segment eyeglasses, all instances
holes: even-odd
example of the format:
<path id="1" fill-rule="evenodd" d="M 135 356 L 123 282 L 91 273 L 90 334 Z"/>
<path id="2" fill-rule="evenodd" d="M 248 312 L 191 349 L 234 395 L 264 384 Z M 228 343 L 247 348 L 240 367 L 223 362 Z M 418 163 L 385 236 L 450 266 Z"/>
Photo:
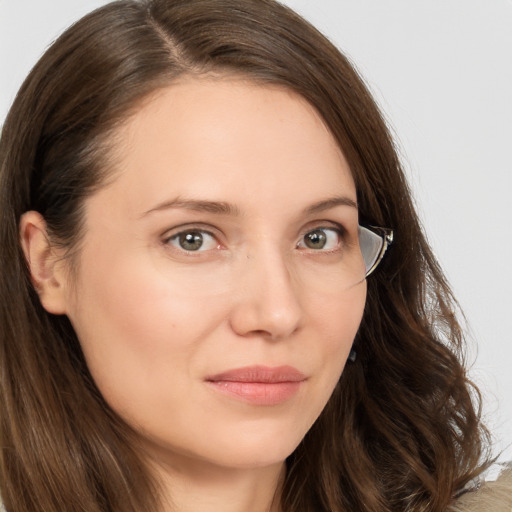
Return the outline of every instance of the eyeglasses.
<path id="1" fill-rule="evenodd" d="M 393 231 L 390 229 L 364 225 L 366 226 L 358 225 L 358 238 L 357 243 L 353 243 L 347 242 L 344 250 L 335 267 L 326 266 L 329 272 L 327 285 L 331 284 L 336 287 L 341 286 L 342 289 L 347 290 L 359 285 L 365 281 L 367 277 L 373 273 L 383 258 L 388 248 L 393 241 Z"/>
<path id="2" fill-rule="evenodd" d="M 369 276 L 377 267 L 383 258 L 388 248 L 393 243 L 393 231 L 390 229 L 372 226 L 363 226 L 359 225 L 359 243 L 362 255 L 365 263 L 366 271 L 365 278 Z"/>

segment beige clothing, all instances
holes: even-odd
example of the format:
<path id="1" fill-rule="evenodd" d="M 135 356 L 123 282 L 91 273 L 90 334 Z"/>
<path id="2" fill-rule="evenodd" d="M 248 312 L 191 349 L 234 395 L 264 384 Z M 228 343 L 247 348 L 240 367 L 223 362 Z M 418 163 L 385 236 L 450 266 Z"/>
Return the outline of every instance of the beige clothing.
<path id="1" fill-rule="evenodd" d="M 476 490 L 468 492 L 462 495 L 449 510 L 449 512 L 512 512 L 512 467 L 504 470 L 496 481 L 489 481 L 485 482 Z"/>

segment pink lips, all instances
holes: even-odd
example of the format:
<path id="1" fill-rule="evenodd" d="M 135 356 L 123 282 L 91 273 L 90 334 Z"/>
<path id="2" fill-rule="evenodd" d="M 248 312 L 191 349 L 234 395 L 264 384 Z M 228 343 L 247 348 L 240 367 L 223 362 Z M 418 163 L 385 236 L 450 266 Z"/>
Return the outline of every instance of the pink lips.
<path id="1" fill-rule="evenodd" d="M 294 396 L 306 379 L 305 375 L 296 369 L 290 366 L 269 367 L 263 366 L 251 366 L 227 371 L 208 377 L 205 381 L 218 391 L 256 405 L 276 405 L 285 402 Z"/>

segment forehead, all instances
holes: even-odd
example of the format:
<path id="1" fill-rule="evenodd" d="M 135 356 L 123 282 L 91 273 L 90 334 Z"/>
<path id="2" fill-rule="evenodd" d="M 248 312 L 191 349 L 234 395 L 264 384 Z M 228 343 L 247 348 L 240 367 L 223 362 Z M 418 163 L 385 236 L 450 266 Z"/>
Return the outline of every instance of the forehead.
<path id="1" fill-rule="evenodd" d="M 177 82 L 158 92 L 133 115 L 117 133 L 117 149 L 116 178 L 109 187 L 115 187 L 117 197 L 128 198 L 132 209 L 142 211 L 173 196 L 179 196 L 232 202 L 248 208 L 259 200 L 296 203 L 314 202 L 324 196 L 349 195 L 355 201 L 355 187 L 349 167 L 334 138 L 317 112 L 307 101 L 294 92 L 279 86 L 257 84 L 236 78 L 212 79 L 190 79 Z"/>

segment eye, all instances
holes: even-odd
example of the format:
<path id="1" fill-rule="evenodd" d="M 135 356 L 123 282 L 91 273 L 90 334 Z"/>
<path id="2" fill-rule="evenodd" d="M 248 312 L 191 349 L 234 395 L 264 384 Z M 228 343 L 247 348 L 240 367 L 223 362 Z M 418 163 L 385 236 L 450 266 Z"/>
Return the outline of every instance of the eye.
<path id="1" fill-rule="evenodd" d="M 301 249 L 324 250 L 324 251 L 333 250 L 339 247 L 341 243 L 342 234 L 340 229 L 332 228 L 317 228 L 306 233 L 297 244 L 297 247 Z"/>
<path id="2" fill-rule="evenodd" d="M 211 250 L 216 248 L 220 245 L 212 234 L 206 231 L 196 229 L 194 230 L 189 230 L 180 232 L 172 236 L 166 240 L 166 243 L 182 251 L 191 252 L 201 252 Z"/>

